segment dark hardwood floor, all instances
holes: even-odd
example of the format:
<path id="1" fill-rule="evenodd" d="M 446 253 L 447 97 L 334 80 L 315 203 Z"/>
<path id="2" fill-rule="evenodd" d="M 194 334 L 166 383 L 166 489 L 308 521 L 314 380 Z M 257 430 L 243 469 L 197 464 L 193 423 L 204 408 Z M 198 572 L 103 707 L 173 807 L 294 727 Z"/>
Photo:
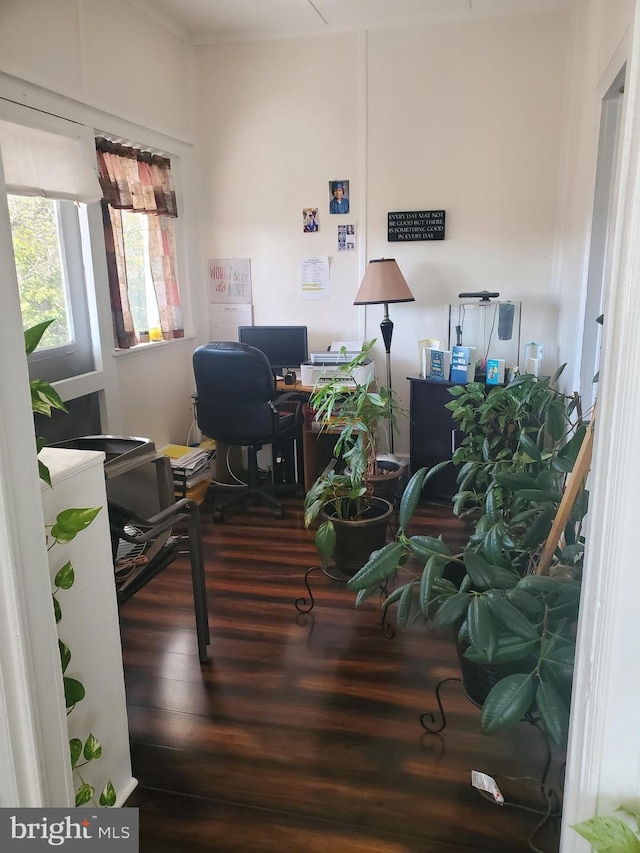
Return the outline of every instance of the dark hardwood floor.
<path id="1" fill-rule="evenodd" d="M 302 574 L 317 561 L 311 535 L 302 528 L 301 499 L 285 498 L 286 518 L 277 520 L 263 507 L 228 515 L 222 524 L 213 524 L 208 506 L 202 507 L 211 631 L 210 662 L 198 663 L 188 561 L 176 562 L 122 607 L 121 622 L 134 774 L 140 782 L 128 804 L 140 808 L 140 850 L 149 853 L 168 851 L 358 853 L 431 853 L 557 851 L 557 821 L 546 822 L 530 849 L 527 838 L 541 818 L 535 813 L 486 801 L 469 783 L 472 769 L 495 776 L 507 802 L 539 810 L 542 804 L 535 780 L 543 772 L 544 752 L 538 732 L 526 723 L 490 739 L 479 732 L 479 711 L 463 696 L 459 683 L 446 684 L 443 695 L 449 723 L 441 735 L 429 735 L 420 728 L 419 714 L 436 708 L 433 689 L 441 679 L 459 674 L 451 638 L 428 634 L 421 624 L 390 639 L 382 631 L 379 602 L 371 597 L 356 611 L 353 596 L 344 586 L 321 575 L 312 581 L 317 604 L 306 617 L 295 611 L 294 600 L 305 593 Z M 444 508 L 421 506 L 412 532 L 443 534 L 454 545 L 461 524 Z"/>

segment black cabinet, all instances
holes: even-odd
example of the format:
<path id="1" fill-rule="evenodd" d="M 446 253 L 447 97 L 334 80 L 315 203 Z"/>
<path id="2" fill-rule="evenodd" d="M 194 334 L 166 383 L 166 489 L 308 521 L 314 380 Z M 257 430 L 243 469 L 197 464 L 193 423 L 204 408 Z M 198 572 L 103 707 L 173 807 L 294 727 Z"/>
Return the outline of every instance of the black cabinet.
<path id="1" fill-rule="evenodd" d="M 448 389 L 459 383 L 435 382 L 417 377 L 408 377 L 410 384 L 410 464 L 412 473 L 424 466 L 431 467 L 439 462 L 450 459 L 459 440 L 460 433 L 450 412 L 444 405 L 453 400 Z M 438 473 L 425 485 L 424 494 L 426 498 L 450 499 L 457 491 L 456 478 L 458 467 L 451 464 Z"/>

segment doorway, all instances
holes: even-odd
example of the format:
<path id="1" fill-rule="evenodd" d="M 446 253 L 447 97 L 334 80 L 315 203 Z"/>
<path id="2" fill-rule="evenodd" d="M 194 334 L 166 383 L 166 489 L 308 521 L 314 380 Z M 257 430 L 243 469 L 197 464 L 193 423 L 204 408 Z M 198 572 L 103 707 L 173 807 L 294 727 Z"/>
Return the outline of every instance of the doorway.
<path id="1" fill-rule="evenodd" d="M 618 195 L 620 132 L 626 67 L 623 67 L 604 97 L 601 115 L 590 251 L 582 339 L 582 355 L 580 373 L 580 390 L 585 411 L 590 409 L 595 401 L 597 376 L 599 371 L 602 336 L 602 325 L 596 321 L 603 313 L 611 270 L 611 257 L 612 239 L 615 227 L 615 206 Z"/>

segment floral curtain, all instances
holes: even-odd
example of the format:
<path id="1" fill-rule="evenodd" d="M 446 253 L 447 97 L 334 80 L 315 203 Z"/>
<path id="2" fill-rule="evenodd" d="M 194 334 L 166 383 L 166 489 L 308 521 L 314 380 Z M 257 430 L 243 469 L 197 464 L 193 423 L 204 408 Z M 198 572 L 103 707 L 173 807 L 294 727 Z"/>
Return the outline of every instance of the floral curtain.
<path id="1" fill-rule="evenodd" d="M 174 236 L 173 219 L 177 217 L 176 199 L 171 177 L 169 159 L 97 137 L 96 144 L 99 178 L 103 194 L 103 219 L 115 340 L 118 347 L 129 348 L 138 342 L 129 303 L 121 211 L 128 210 L 148 216 L 151 273 L 158 304 L 162 335 L 164 339 L 184 337 L 182 315 L 174 265 Z"/>

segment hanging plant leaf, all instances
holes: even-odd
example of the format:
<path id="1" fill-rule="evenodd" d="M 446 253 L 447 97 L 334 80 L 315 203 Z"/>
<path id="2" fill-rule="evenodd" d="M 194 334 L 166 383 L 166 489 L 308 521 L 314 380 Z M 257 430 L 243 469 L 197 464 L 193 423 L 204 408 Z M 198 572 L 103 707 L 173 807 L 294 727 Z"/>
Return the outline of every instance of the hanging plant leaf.
<path id="1" fill-rule="evenodd" d="M 629 826 L 618 818 L 611 816 L 600 816 L 595 818 L 591 818 L 573 826 L 577 833 L 588 841 L 597 853 L 640 853 L 640 841 Z"/>
<path id="2" fill-rule="evenodd" d="M 75 679 L 64 676 L 63 681 L 66 709 L 72 707 L 83 699 L 85 695 L 85 688 L 80 682 Z"/>
<path id="3" fill-rule="evenodd" d="M 75 804 L 77 808 L 90 802 L 94 795 L 94 788 L 84 782 L 76 791 Z"/>
<path id="4" fill-rule="evenodd" d="M 69 741 L 71 761 L 71 766 L 73 770 L 75 768 L 80 757 L 82 752 L 82 741 L 78 738 L 73 738 Z"/>
<path id="5" fill-rule="evenodd" d="M 550 682 L 540 680 L 536 693 L 536 704 L 543 723 L 552 740 L 558 747 L 562 748 L 566 747 L 569 722 L 569 711 L 557 690 Z"/>
<path id="6" fill-rule="evenodd" d="M 38 466 L 39 478 L 49 486 L 52 486 L 49 469 L 42 461 L 38 459 Z"/>
<path id="7" fill-rule="evenodd" d="M 26 354 L 29 355 L 34 352 L 47 329 L 56 320 L 52 319 L 49 319 L 29 328 L 24 331 L 25 349 Z"/>
<path id="8" fill-rule="evenodd" d="M 90 525 L 100 511 L 101 507 L 96 508 L 70 508 L 61 512 L 57 516 L 56 521 L 51 530 L 51 534 L 58 542 L 65 543 L 73 540 L 77 534 L 85 529 Z"/>
<path id="9" fill-rule="evenodd" d="M 58 638 L 58 642 L 61 664 L 63 674 L 68 666 L 71 659 L 71 653 L 68 647 Z"/>
<path id="10" fill-rule="evenodd" d="M 68 411 L 65 405 L 58 394 L 49 383 L 42 380 L 32 380 L 30 384 L 32 411 L 50 418 L 52 409 L 56 409 L 64 412 Z"/>
<path id="11" fill-rule="evenodd" d="M 104 807 L 111 807 L 115 805 L 116 801 L 116 792 L 112 783 L 109 779 L 99 798 L 99 804 Z"/>
<path id="12" fill-rule="evenodd" d="M 54 585 L 58 588 L 66 590 L 72 588 L 75 578 L 73 567 L 69 560 L 56 574 L 54 581 Z"/>
<path id="13" fill-rule="evenodd" d="M 484 702 L 481 714 L 481 729 L 484 734 L 491 734 L 515 724 L 522 719 L 531 706 L 535 693 L 533 675 L 519 673 L 510 675 L 500 681 L 492 688 Z"/>
<path id="14" fill-rule="evenodd" d="M 102 754 L 102 748 L 100 743 L 91 732 L 85 742 L 83 749 L 83 755 L 86 761 L 94 760 L 100 758 Z"/>

